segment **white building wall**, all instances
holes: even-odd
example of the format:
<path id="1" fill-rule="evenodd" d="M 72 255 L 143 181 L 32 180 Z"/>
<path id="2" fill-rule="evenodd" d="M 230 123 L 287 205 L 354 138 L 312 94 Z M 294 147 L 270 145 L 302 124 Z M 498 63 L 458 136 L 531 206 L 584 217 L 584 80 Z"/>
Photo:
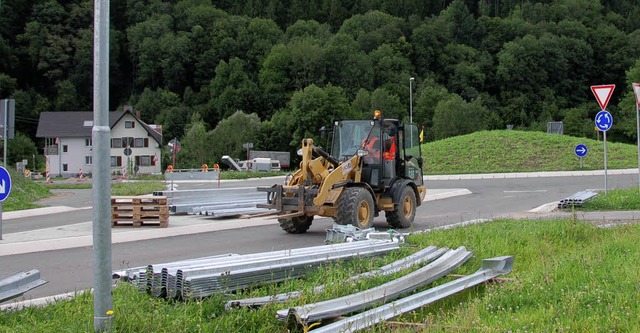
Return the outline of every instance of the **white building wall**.
<path id="1" fill-rule="evenodd" d="M 122 167 L 126 167 L 128 165 L 135 167 L 136 157 L 138 156 L 153 159 L 153 157 L 157 156 L 157 162 L 153 165 L 138 165 L 138 173 L 142 174 L 161 173 L 160 150 L 159 144 L 155 141 L 153 137 L 149 135 L 145 128 L 130 114 L 126 114 L 116 125 L 111 131 L 111 138 L 131 137 L 136 138 L 148 139 L 148 147 L 131 147 L 131 155 L 127 157 L 124 153 L 125 148 L 117 147 L 112 147 L 110 156 L 121 156 L 122 166 L 116 167 L 112 167 L 112 171 L 121 173 Z M 131 121 L 135 122 L 134 128 L 126 128 L 126 121 Z"/>
<path id="2" fill-rule="evenodd" d="M 134 138 L 148 139 L 148 147 L 131 147 L 131 155 L 127 157 L 124 153 L 125 148 L 119 147 L 112 147 L 110 150 L 110 156 L 120 157 L 121 166 L 111 166 L 112 173 L 121 173 L 129 161 L 132 169 L 135 166 L 136 156 L 141 156 L 143 160 L 149 160 L 157 156 L 157 160 L 154 165 L 138 165 L 138 173 L 143 174 L 162 173 L 161 160 L 161 152 L 159 144 L 149 135 L 144 127 L 130 114 L 126 114 L 116 125 L 111 131 L 111 138 L 133 137 Z M 85 176 L 92 172 L 92 146 L 87 146 L 86 138 L 59 138 L 59 150 L 57 155 L 47 155 L 49 172 L 51 177 L 59 176 L 66 177 L 76 177 L 81 169 Z M 131 121 L 135 122 L 134 128 L 126 128 L 125 122 Z M 63 151 L 63 146 L 67 146 L 67 152 Z M 87 165 L 87 156 L 91 156 Z M 66 164 L 66 172 L 64 169 Z M 127 170 L 128 173 L 132 170 Z"/>
<path id="3" fill-rule="evenodd" d="M 48 165 L 50 176 L 77 177 L 81 170 L 85 175 L 92 172 L 92 164 L 86 164 L 86 156 L 92 156 L 91 146 L 86 146 L 86 138 L 59 138 L 59 147 L 57 155 L 48 155 Z"/>

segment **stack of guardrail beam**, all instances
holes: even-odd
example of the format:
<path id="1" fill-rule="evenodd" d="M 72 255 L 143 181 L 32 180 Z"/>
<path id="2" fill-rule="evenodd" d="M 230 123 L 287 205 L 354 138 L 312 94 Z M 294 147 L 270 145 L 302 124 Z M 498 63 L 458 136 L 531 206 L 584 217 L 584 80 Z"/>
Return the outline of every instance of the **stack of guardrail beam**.
<path id="1" fill-rule="evenodd" d="M 327 325 L 313 330 L 313 332 L 320 333 L 331 333 L 335 332 L 348 333 L 362 330 L 384 321 L 408 312 L 412 311 L 459 292 L 508 273 L 512 270 L 513 264 L 513 256 L 503 256 L 483 260 L 481 269 L 474 273 L 415 294 L 363 312 L 353 316 L 344 318 Z"/>
<path id="2" fill-rule="evenodd" d="M 472 251 L 467 251 L 465 247 L 460 247 L 455 250 L 450 250 L 431 263 L 415 271 L 397 279 L 364 291 L 338 298 L 277 311 L 277 320 L 288 321 L 293 318 L 302 324 L 319 321 L 325 319 L 338 317 L 345 314 L 359 311 L 379 302 L 391 300 L 434 281 L 450 273 L 469 259 L 472 255 Z"/>
<path id="3" fill-rule="evenodd" d="M 266 197 L 263 193 L 257 192 L 255 188 L 225 188 L 223 189 L 174 190 L 164 191 L 157 191 L 152 194 L 155 196 L 166 196 L 169 201 L 170 211 L 175 214 L 182 214 L 187 213 L 215 217 L 224 217 L 265 212 L 269 210 L 255 207 L 260 203 L 266 203 Z"/>
<path id="4" fill-rule="evenodd" d="M 426 248 L 406 257 L 374 270 L 352 276 L 342 282 L 347 283 L 360 279 L 377 276 L 389 275 L 412 267 L 426 262 L 427 263 L 432 261 L 439 257 L 450 249 L 444 248 L 438 248 L 434 246 L 430 246 Z M 225 305 L 225 309 L 230 310 L 236 307 L 256 307 L 271 303 L 283 302 L 300 297 L 303 293 L 300 291 L 293 291 L 270 296 L 241 299 L 228 301 Z M 325 285 L 315 286 L 313 293 L 320 293 L 325 289 Z"/>
<path id="5" fill-rule="evenodd" d="M 226 255 L 222 257 L 203 258 L 194 260 L 148 266 L 114 273 L 114 277 L 130 281 L 137 285 L 139 289 L 150 293 L 155 296 L 168 298 L 189 299 L 206 297 L 216 293 L 228 292 L 255 285 L 279 282 L 292 278 L 300 277 L 328 262 L 343 259 L 380 255 L 399 248 L 399 244 L 395 242 L 375 240 L 363 241 L 337 244 L 245 255 Z"/>
<path id="6" fill-rule="evenodd" d="M 582 206 L 586 202 L 598 196 L 598 193 L 591 191 L 581 191 L 559 201 L 558 208 L 568 208 L 574 206 Z"/>

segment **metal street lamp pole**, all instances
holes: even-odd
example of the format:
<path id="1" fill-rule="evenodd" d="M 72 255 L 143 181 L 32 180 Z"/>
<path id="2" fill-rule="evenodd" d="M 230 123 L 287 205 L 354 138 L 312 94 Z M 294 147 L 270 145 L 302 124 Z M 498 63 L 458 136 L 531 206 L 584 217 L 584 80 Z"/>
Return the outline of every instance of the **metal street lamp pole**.
<path id="1" fill-rule="evenodd" d="M 410 77 L 409 81 L 410 95 L 410 123 L 413 123 L 412 116 L 412 84 L 414 80 L 414 77 Z"/>
<path id="2" fill-rule="evenodd" d="M 414 79 L 414 77 L 410 77 L 409 79 L 410 97 L 410 121 L 411 125 L 413 123 L 412 114 L 413 113 L 412 108 L 412 86 Z M 412 137 L 413 131 L 410 131 L 410 145 L 413 145 L 413 135 Z"/>

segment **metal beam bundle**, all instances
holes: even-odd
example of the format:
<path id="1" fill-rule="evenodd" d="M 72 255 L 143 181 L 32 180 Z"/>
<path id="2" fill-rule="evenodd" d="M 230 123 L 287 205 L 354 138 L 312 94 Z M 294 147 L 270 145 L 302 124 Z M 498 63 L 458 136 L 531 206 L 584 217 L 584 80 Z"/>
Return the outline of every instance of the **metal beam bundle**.
<path id="1" fill-rule="evenodd" d="M 22 271 L 4 277 L 0 279 L 0 303 L 19 296 L 30 290 L 47 283 L 47 281 L 40 279 L 40 272 L 35 269 L 26 272 Z"/>
<path id="2" fill-rule="evenodd" d="M 379 276 L 389 275 L 412 267 L 427 262 L 431 262 L 446 252 L 448 248 L 438 248 L 434 246 L 430 246 L 402 259 L 396 261 L 392 263 L 371 271 L 355 275 L 343 281 L 344 284 L 358 279 Z M 255 307 L 262 306 L 269 303 L 278 303 L 283 302 L 300 297 L 303 293 L 299 291 L 292 291 L 271 296 L 259 297 L 228 301 L 225 305 L 225 309 L 229 310 L 235 307 Z M 325 285 L 315 286 L 313 293 L 320 293 L 325 289 Z"/>
<path id="3" fill-rule="evenodd" d="M 233 188 L 229 189 L 209 189 L 187 190 L 155 191 L 153 196 L 166 196 L 169 201 L 170 212 L 177 214 L 195 214 L 208 216 L 223 217 L 257 213 L 267 211 L 267 209 L 255 207 L 257 204 L 266 203 L 266 196 L 262 193 L 256 192 L 255 188 Z"/>
<path id="4" fill-rule="evenodd" d="M 467 251 L 465 247 L 460 247 L 455 250 L 450 250 L 431 263 L 419 269 L 400 278 L 367 290 L 338 298 L 277 311 L 277 319 L 281 321 L 287 321 L 294 319 L 303 324 L 329 318 L 333 318 L 365 309 L 376 303 L 391 300 L 432 282 L 450 273 L 469 259 L 472 255 L 472 251 Z"/>
<path id="5" fill-rule="evenodd" d="M 320 327 L 311 331 L 318 333 L 332 333 L 336 332 L 347 333 L 354 332 L 365 329 L 383 321 L 417 309 L 454 294 L 510 272 L 513 266 L 513 256 L 503 256 L 483 260 L 482 268 L 475 273 L 432 288 L 427 290 L 392 302 L 350 317 L 345 318 L 325 326 Z"/>
<path id="6" fill-rule="evenodd" d="M 566 198 L 560 200 L 558 204 L 558 208 L 568 208 L 574 206 L 582 206 L 586 202 L 598 196 L 598 192 L 588 191 L 582 191 L 574 194 Z"/>
<path id="7" fill-rule="evenodd" d="M 299 277 L 327 262 L 343 259 L 380 255 L 399 248 L 399 244 L 389 241 L 370 240 L 358 242 L 346 243 L 244 255 L 227 255 L 138 267 L 124 271 L 114 272 L 114 276 L 126 281 L 130 281 L 137 285 L 139 290 L 148 292 L 154 296 L 171 298 L 186 299 L 205 297 L 217 293 L 231 291 L 253 285 L 278 282 L 291 278 Z"/>

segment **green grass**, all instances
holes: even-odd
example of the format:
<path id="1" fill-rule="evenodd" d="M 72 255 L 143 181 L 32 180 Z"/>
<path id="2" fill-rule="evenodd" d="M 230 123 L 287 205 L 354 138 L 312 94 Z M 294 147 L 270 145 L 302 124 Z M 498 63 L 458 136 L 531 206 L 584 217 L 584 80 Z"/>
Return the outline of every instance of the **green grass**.
<path id="1" fill-rule="evenodd" d="M 595 211 L 620 210 L 640 210 L 640 189 L 633 187 L 635 188 L 617 189 L 609 190 L 607 194 L 600 192 L 598 196 L 588 201 L 579 208 L 580 210 Z"/>
<path id="2" fill-rule="evenodd" d="M 11 211 L 37 208 L 41 206 L 32 203 L 38 200 L 48 197 L 51 194 L 48 188 L 42 186 L 25 177 L 9 168 L 8 170 L 10 174 L 12 184 L 10 193 L 6 200 L 3 203 L 3 211 Z"/>
<path id="3" fill-rule="evenodd" d="M 222 307 L 231 296 L 219 295 L 206 299 L 181 303 L 148 297 L 126 283 L 114 289 L 114 332 L 288 332 L 289 326 L 274 319 L 276 310 L 331 298 L 378 285 L 394 277 L 378 278 L 359 282 L 354 285 L 340 283 L 345 277 L 375 268 L 429 245 L 453 248 L 463 245 L 474 252 L 474 257 L 454 273 L 471 274 L 481 267 L 481 259 L 504 255 L 515 255 L 514 270 L 499 281 L 475 287 L 368 330 L 372 332 L 414 332 L 419 331 L 452 332 L 582 332 L 637 331 L 637 324 L 640 320 L 640 290 L 637 283 L 640 266 L 633 264 L 640 255 L 640 225 L 627 225 L 606 229 L 597 228 L 588 223 L 563 220 L 520 221 L 504 220 L 408 237 L 409 246 L 400 251 L 382 258 L 346 262 L 327 266 L 303 279 L 241 292 L 237 297 L 260 296 L 299 289 L 307 291 L 301 299 L 253 310 L 241 309 L 226 312 Z M 92 295 L 83 295 L 73 300 L 61 302 L 42 308 L 32 308 L 17 312 L 0 312 L 0 332 L 89 332 L 93 328 Z M 317 294 L 310 293 L 311 287 L 324 283 L 330 285 L 325 292 Z M 438 283 L 446 282 L 452 278 L 443 278 Z"/>
<path id="4" fill-rule="evenodd" d="M 547 134 L 542 132 L 497 130 L 476 132 L 468 135 L 459 136 L 424 144 L 422 153 L 424 161 L 424 169 L 427 174 L 457 174 L 519 172 L 554 171 L 567 171 L 580 170 L 580 163 L 574 152 L 575 146 L 581 143 L 587 145 L 589 151 L 587 156 L 583 158 L 583 170 L 595 170 L 604 168 L 604 146 L 602 141 L 574 137 L 563 135 Z M 607 149 L 608 169 L 638 168 L 637 146 L 628 144 L 607 142 Z"/>

